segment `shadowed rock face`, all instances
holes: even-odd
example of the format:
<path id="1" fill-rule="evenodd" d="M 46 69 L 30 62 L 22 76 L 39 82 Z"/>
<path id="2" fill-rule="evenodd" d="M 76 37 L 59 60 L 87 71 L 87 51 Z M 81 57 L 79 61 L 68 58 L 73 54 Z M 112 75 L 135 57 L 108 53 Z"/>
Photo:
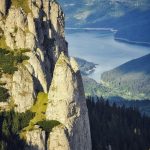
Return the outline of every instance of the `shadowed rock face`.
<path id="1" fill-rule="evenodd" d="M 32 131 L 28 132 L 27 131 L 26 138 L 27 142 L 28 140 L 29 147 L 26 148 L 26 150 L 45 150 L 45 143 L 46 145 L 45 141 L 46 143 L 45 131 L 41 131 L 43 130 L 38 128 Z"/>
<path id="2" fill-rule="evenodd" d="M 10 0 L 0 0 L 0 11 L 1 15 L 4 15 L 5 16 L 8 11 L 8 10 L 10 6 Z"/>
<path id="3" fill-rule="evenodd" d="M 31 131 L 26 131 L 26 139 L 28 146 L 26 149 L 31 150 L 91 150 L 91 140 L 89 122 L 88 113 L 81 76 L 76 61 L 72 58 L 70 59 L 68 55 L 68 45 L 65 40 L 64 29 L 64 15 L 59 4 L 53 0 L 26 0 L 21 3 L 16 0 L 11 0 L 9 8 L 6 0 L 0 0 L 1 3 L 0 8 L 0 27 L 4 41 L 3 48 L 11 51 L 22 50 L 29 50 L 24 54 L 30 58 L 17 66 L 18 70 L 13 75 L 9 76 L 4 74 L 0 80 L 7 82 L 5 86 L 9 91 L 10 95 L 10 99 L 13 99 L 15 106 L 15 111 L 20 112 L 24 112 L 32 107 L 35 103 L 38 92 L 43 92 L 48 93 L 48 99 L 49 99 L 45 116 L 46 120 L 54 120 L 60 122 L 60 125 L 53 128 L 51 132 L 47 135 L 47 132 L 43 131 L 37 124 Z"/>

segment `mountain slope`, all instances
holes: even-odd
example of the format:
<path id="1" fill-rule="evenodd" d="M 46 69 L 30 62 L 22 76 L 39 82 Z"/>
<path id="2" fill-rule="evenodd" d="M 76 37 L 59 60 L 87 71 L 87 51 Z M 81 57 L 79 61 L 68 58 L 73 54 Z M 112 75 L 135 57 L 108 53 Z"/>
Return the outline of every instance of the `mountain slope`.
<path id="1" fill-rule="evenodd" d="M 96 66 L 97 65 L 92 62 L 89 62 L 83 59 L 79 58 L 75 57 L 77 58 L 75 58 L 78 64 L 82 75 L 88 75 L 92 74 L 95 70 Z"/>
<path id="2" fill-rule="evenodd" d="M 150 139 L 150 128 L 149 126 L 150 122 L 150 118 L 149 118 L 145 116 L 141 115 L 137 109 L 133 108 L 118 107 L 114 104 L 113 106 L 110 106 L 108 102 L 104 101 L 103 98 L 97 99 L 99 101 L 95 102 L 94 103 L 93 98 L 88 98 L 87 101 L 89 111 L 89 115 L 91 128 L 91 133 L 93 146 L 93 150 L 144 150 L 149 149 L 150 145 L 149 141 Z"/>
<path id="3" fill-rule="evenodd" d="M 131 41 L 134 43 L 144 44 L 149 45 L 150 41 L 150 36 L 146 33 L 150 33 L 150 25 L 149 27 L 150 21 L 150 4 L 148 0 L 131 0 L 133 1 L 125 0 L 105 0 L 107 1 L 95 0 L 90 1 L 88 0 L 75 1 L 63 0 L 58 0 L 62 3 L 62 7 L 64 8 L 66 16 L 66 23 L 67 27 L 80 27 L 101 28 L 113 28 L 119 31 L 117 33 L 115 37 L 115 38 L 122 41 Z"/>
<path id="4" fill-rule="evenodd" d="M 67 27 L 68 25 L 72 25 L 73 26 L 72 22 L 73 22 L 77 23 L 74 25 L 85 25 L 94 24 L 102 21 L 102 22 L 107 19 L 116 18 L 123 16 L 128 12 L 132 10 L 144 10 L 144 11 L 150 8 L 149 1 L 147 0 L 135 0 L 131 1 L 127 0 L 128 1 L 120 0 L 105 0 L 107 1 L 95 0 L 90 1 L 88 0 L 74 1 L 66 0 L 59 0 L 63 7 L 67 17 L 66 19 L 67 23 Z"/>
<path id="5" fill-rule="evenodd" d="M 113 90 L 118 91 L 119 96 L 121 96 L 128 99 L 150 99 L 150 54 L 147 55 L 142 57 L 128 62 L 110 71 L 104 72 L 101 77 L 102 82 L 105 86 L 110 88 Z"/>

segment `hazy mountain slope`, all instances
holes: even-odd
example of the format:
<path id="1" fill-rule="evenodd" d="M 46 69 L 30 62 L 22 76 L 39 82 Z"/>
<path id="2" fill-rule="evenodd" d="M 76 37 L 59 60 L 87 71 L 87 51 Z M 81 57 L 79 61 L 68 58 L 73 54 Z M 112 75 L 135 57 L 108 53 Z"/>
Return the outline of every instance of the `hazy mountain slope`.
<path id="1" fill-rule="evenodd" d="M 67 17 L 66 16 L 67 26 L 69 25 L 73 26 L 72 21 L 74 21 L 76 22 L 75 26 L 78 25 L 85 25 L 94 24 L 97 22 L 103 21 L 107 19 L 114 18 L 114 19 L 119 17 L 123 16 L 130 11 L 135 10 L 139 10 L 146 11 L 144 10 L 150 9 L 150 5 L 148 0 L 131 0 L 133 1 L 125 0 L 108 0 L 104 1 L 98 0 L 91 0 L 93 1 L 85 0 L 78 1 L 68 0 L 59 0 L 63 7 Z"/>
<path id="2" fill-rule="evenodd" d="M 86 0 L 77 1 L 63 0 L 59 0 L 65 12 L 66 16 L 66 26 L 69 27 L 81 27 L 102 28 L 106 27 L 118 29 L 118 31 L 116 35 L 116 39 L 124 40 L 127 41 L 127 40 L 139 42 L 150 42 L 150 36 L 145 34 L 150 32 L 150 25 L 149 27 L 150 21 L 150 4 L 148 0 L 131 0 L 133 1 L 125 0 L 108 0 L 104 1 L 98 0 L 94 0 L 90 1 Z"/>
<path id="3" fill-rule="evenodd" d="M 103 73 L 101 79 L 102 79 L 101 83 L 96 82 L 95 80 L 90 78 L 87 76 L 90 70 L 95 68 L 92 63 L 86 61 L 78 58 L 77 60 L 82 73 L 84 87 L 86 96 L 102 96 L 106 98 L 108 98 L 112 100 L 114 99 L 119 101 L 123 99 L 134 100 L 139 100 L 150 99 L 149 91 L 150 87 L 150 59 L 150 54 L 147 55 L 142 57 L 128 62 L 110 71 L 106 72 Z"/>
<path id="4" fill-rule="evenodd" d="M 142 57 L 128 62 L 110 71 L 106 72 L 103 73 L 101 77 L 102 82 L 105 86 L 110 88 L 118 92 L 118 96 L 121 96 L 128 99 L 149 99 L 150 97 L 150 54 L 147 55 Z"/>
<path id="5" fill-rule="evenodd" d="M 97 65 L 92 62 L 89 62 L 83 59 L 79 58 L 75 58 L 78 63 L 80 70 L 82 75 L 88 75 L 92 74 L 95 70 L 96 66 Z"/>
<path id="6" fill-rule="evenodd" d="M 131 42 L 135 42 L 139 43 L 146 42 L 142 44 L 150 45 L 150 18 L 150 11 L 141 11 L 135 10 L 133 11 L 128 13 L 123 17 L 122 17 L 117 20 L 116 19 L 117 24 L 116 28 L 118 28 L 119 29 L 115 36 L 116 39 L 125 40 L 127 40 Z"/>

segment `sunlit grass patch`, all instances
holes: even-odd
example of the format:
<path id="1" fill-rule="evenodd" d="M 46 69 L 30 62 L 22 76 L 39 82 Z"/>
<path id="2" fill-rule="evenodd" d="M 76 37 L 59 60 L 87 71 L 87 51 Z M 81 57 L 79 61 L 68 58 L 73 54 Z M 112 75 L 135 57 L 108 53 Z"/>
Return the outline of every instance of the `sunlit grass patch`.
<path id="1" fill-rule="evenodd" d="M 12 0 L 12 5 L 18 8 L 19 7 L 20 7 L 27 13 L 31 12 L 31 11 L 28 4 L 28 0 Z"/>

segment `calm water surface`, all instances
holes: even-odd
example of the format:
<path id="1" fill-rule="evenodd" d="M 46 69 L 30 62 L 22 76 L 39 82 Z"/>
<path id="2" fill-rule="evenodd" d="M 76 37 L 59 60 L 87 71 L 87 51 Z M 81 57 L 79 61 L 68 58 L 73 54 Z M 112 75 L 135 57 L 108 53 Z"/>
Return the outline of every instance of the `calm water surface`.
<path id="1" fill-rule="evenodd" d="M 98 81 L 100 81 L 100 77 L 103 72 L 114 68 L 130 60 L 140 57 L 149 53 L 150 53 L 150 47 L 146 47 L 142 46 L 119 42 L 114 40 L 114 33 L 110 31 L 93 31 L 95 30 L 88 31 L 84 30 L 80 30 L 72 31 L 74 30 L 70 30 L 66 32 L 66 38 L 69 44 L 69 52 L 71 56 L 82 58 L 88 61 L 94 62 L 94 63 L 98 64 L 98 65 L 95 72 L 91 75 L 91 77 Z"/>

